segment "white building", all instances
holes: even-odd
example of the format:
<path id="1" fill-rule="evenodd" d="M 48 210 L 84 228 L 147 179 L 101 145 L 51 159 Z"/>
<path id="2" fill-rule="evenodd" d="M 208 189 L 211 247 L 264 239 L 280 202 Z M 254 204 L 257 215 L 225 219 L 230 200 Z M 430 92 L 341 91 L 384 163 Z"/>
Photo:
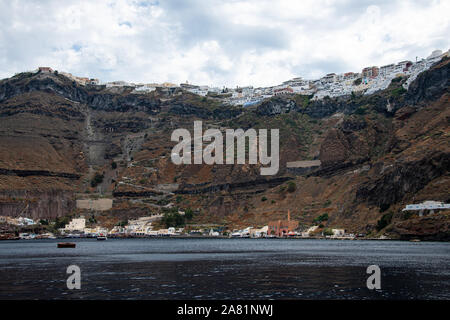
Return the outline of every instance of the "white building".
<path id="1" fill-rule="evenodd" d="M 214 237 L 219 236 L 219 232 L 215 231 L 212 229 L 210 229 L 209 234 L 209 236 L 213 236 Z"/>
<path id="2" fill-rule="evenodd" d="M 252 229 L 251 232 L 251 237 L 257 238 L 266 237 L 268 232 L 268 226 L 264 226 L 264 227 L 257 229 Z"/>
<path id="3" fill-rule="evenodd" d="M 427 60 L 440 59 L 442 55 L 442 51 L 440 50 L 435 50 L 430 54 L 431 55 L 427 57 Z"/>
<path id="4" fill-rule="evenodd" d="M 32 219 L 24 217 L 19 217 L 16 219 L 11 219 L 11 224 L 17 225 L 19 226 L 23 226 L 34 225 L 37 223 Z"/>
<path id="5" fill-rule="evenodd" d="M 419 211 L 419 216 L 423 215 L 424 210 L 430 210 L 430 213 L 433 214 L 435 209 L 436 210 L 445 210 L 450 209 L 450 204 L 442 203 L 444 202 L 432 201 L 424 201 L 423 203 L 417 204 L 412 204 L 406 205 L 406 207 L 401 211 Z"/>
<path id="6" fill-rule="evenodd" d="M 84 231 L 84 230 L 86 226 L 86 222 L 85 218 L 75 218 L 71 220 L 69 224 L 65 225 L 65 226 L 64 230 L 67 231 Z"/>
<path id="7" fill-rule="evenodd" d="M 144 85 L 137 85 L 133 92 L 140 93 L 151 92 L 156 90 L 156 87 L 146 84 Z"/>
<path id="8" fill-rule="evenodd" d="M 311 236 L 312 233 L 317 229 L 318 229 L 318 226 L 313 226 L 309 228 L 305 231 L 301 233 L 302 238 L 303 237 L 307 237 Z"/>
<path id="9" fill-rule="evenodd" d="M 393 73 L 395 66 L 394 64 L 387 64 L 389 65 L 381 66 L 379 70 L 379 75 L 383 77 L 386 77 L 392 73 Z"/>
<path id="10" fill-rule="evenodd" d="M 108 88 L 113 87 L 119 87 L 128 86 L 132 86 L 132 85 L 124 81 L 114 81 L 106 83 L 106 87 Z"/>
<path id="11" fill-rule="evenodd" d="M 332 229 L 333 235 L 332 237 L 341 237 L 345 235 L 345 229 Z"/>

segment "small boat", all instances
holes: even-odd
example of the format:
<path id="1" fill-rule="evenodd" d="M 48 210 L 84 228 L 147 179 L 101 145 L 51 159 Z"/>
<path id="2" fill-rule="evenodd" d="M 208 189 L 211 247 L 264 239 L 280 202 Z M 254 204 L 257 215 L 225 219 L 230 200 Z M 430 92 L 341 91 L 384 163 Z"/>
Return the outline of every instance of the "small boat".
<path id="1" fill-rule="evenodd" d="M 61 242 L 63 243 L 58 243 L 57 246 L 59 248 L 75 248 L 76 246 L 76 244 L 75 243 L 67 242 Z"/>
<path id="2" fill-rule="evenodd" d="M 97 237 L 97 240 L 100 240 L 98 241 L 103 240 L 107 240 L 107 239 L 106 235 L 105 235 L 101 233 L 101 235 L 100 233 Z"/>
<path id="3" fill-rule="evenodd" d="M 408 240 L 411 242 L 420 242 L 420 239 L 410 239 L 412 240 Z"/>

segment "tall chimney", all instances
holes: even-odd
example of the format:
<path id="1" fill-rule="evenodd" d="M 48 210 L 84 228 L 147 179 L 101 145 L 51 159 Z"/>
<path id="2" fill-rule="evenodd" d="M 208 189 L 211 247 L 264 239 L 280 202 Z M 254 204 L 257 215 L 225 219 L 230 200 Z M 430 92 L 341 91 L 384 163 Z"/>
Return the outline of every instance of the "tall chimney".
<path id="1" fill-rule="evenodd" d="M 290 210 L 288 210 L 288 223 L 290 220 Z"/>

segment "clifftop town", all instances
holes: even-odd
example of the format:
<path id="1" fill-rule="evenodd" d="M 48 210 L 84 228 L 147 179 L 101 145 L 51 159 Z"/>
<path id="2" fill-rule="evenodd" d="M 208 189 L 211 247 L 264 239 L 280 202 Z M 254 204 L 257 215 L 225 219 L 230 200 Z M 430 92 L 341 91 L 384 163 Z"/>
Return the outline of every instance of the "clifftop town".
<path id="1" fill-rule="evenodd" d="M 319 79 L 307 80 L 299 77 L 288 80 L 277 86 L 256 88 L 252 86 L 231 88 L 210 87 L 205 85 L 196 85 L 186 82 L 179 85 L 166 82 L 161 84 L 155 83 L 142 84 L 128 83 L 124 81 L 114 81 L 101 84 L 100 80 L 74 76 L 70 73 L 60 72 L 65 76 L 81 85 L 103 85 L 108 88 L 121 87 L 127 87 L 134 88 L 133 92 L 138 93 L 152 92 L 159 88 L 164 88 L 168 90 L 182 89 L 197 95 L 217 98 L 228 104 L 235 105 L 241 105 L 245 107 L 257 104 L 265 99 L 280 95 L 291 95 L 298 94 L 312 96 L 313 101 L 329 97 L 338 97 L 357 93 L 370 94 L 386 89 L 394 78 L 407 77 L 407 81 L 403 84 L 403 88 L 407 90 L 411 82 L 422 72 L 428 69 L 435 63 L 445 57 L 450 57 L 450 50 L 444 53 L 440 50 L 435 50 L 425 59 L 421 59 L 414 62 L 407 60 L 378 67 L 374 66 L 363 68 L 361 72 L 349 72 L 341 74 L 330 73 Z M 40 67 L 37 71 L 49 73 L 54 71 L 49 67 Z"/>

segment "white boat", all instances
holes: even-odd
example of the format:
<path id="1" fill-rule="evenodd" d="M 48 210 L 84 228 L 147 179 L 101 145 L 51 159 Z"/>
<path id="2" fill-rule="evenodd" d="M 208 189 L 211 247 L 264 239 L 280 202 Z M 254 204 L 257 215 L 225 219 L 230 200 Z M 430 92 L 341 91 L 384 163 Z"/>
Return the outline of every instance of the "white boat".
<path id="1" fill-rule="evenodd" d="M 35 234 L 24 233 L 20 233 L 19 236 L 20 239 L 26 240 L 35 239 Z"/>
<path id="2" fill-rule="evenodd" d="M 101 233 L 97 236 L 97 240 L 100 240 L 98 241 L 103 240 L 107 240 L 107 236 L 105 234 Z"/>

